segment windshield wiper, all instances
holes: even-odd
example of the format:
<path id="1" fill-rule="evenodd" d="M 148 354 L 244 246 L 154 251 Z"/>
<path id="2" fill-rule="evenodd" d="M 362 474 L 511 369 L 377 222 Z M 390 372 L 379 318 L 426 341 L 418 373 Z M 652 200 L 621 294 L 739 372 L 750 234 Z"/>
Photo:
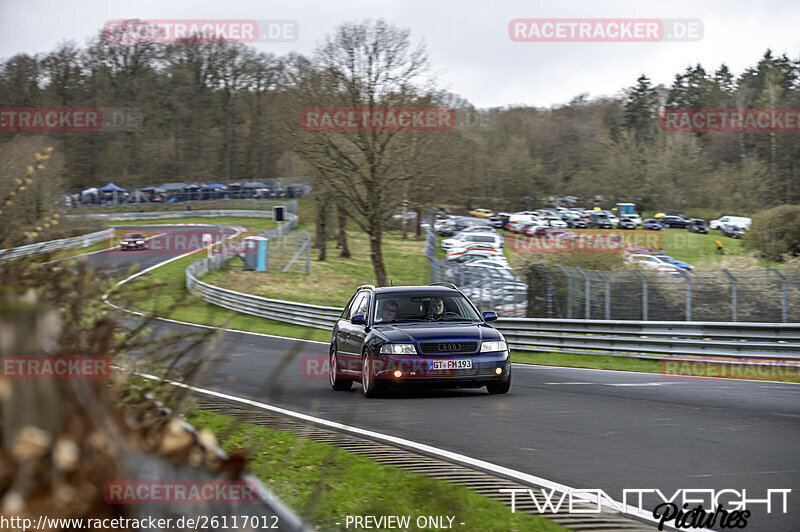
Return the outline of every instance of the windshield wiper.
<path id="1" fill-rule="evenodd" d="M 416 322 L 427 321 L 426 319 L 420 318 L 404 318 L 402 319 L 398 319 L 388 320 L 377 322 L 376 321 L 376 325 L 381 324 L 397 323 L 412 322 Z"/>

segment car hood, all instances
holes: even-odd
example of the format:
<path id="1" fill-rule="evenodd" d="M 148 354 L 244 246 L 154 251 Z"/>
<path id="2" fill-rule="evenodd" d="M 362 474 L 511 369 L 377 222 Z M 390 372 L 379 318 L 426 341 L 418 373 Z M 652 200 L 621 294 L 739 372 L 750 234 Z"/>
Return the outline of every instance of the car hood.
<path id="1" fill-rule="evenodd" d="M 493 328 L 483 323 L 426 322 L 424 323 L 413 323 L 379 324 L 374 326 L 374 330 L 381 333 L 389 342 L 396 343 L 425 342 L 433 342 L 437 341 L 448 342 L 487 341 L 498 340 L 502 338 L 501 334 Z"/>

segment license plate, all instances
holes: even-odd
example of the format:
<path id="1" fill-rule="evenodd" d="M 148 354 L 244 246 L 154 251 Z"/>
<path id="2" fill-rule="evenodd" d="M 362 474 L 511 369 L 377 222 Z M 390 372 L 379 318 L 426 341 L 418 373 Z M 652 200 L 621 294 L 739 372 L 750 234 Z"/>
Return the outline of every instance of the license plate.
<path id="1" fill-rule="evenodd" d="M 462 369 L 469 369 L 473 368 L 471 359 L 461 359 L 457 360 L 443 360 L 429 361 L 429 370 L 439 370 Z"/>

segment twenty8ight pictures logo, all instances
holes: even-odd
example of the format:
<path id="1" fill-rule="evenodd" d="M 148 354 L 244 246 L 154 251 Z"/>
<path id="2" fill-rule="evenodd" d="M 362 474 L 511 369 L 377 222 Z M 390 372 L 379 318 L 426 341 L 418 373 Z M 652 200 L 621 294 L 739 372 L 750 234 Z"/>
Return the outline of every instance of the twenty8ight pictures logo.
<path id="1" fill-rule="evenodd" d="M 749 508 L 756 506 L 765 510 L 767 514 L 777 513 L 788 514 L 788 497 L 793 489 L 767 489 L 756 494 L 746 489 L 679 489 L 672 493 L 654 489 L 622 489 L 622 503 L 613 499 L 600 489 L 566 489 L 562 491 L 542 488 L 533 489 L 505 488 L 497 491 L 510 495 L 511 512 L 515 514 L 517 504 L 530 501 L 539 513 L 557 513 L 566 511 L 571 514 L 591 514 L 602 513 L 606 507 L 620 512 L 643 516 L 648 515 L 658 522 L 658 530 L 664 530 L 665 525 L 680 529 L 703 528 L 718 526 L 722 529 L 733 528 L 745 528 L 752 513 Z"/>

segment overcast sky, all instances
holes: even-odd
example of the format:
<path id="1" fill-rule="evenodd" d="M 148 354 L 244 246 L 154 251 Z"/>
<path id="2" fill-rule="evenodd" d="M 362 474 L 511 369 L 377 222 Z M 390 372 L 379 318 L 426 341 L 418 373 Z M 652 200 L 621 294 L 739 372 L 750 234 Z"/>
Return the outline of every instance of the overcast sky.
<path id="1" fill-rule="evenodd" d="M 0 0 L 0 59 L 17 53 L 49 52 L 62 40 L 84 41 L 111 19 L 293 19 L 299 24 L 300 36 L 294 43 L 253 43 L 257 49 L 281 55 L 291 50 L 308 53 L 339 23 L 367 18 L 383 18 L 400 27 L 410 28 L 414 40 L 424 39 L 429 49 L 433 69 L 440 86 L 468 99 L 479 108 L 517 104 L 544 106 L 563 104 L 582 92 L 591 96 L 612 95 L 633 84 L 640 73 L 645 73 L 656 83 L 671 84 L 676 73 L 698 62 L 711 71 L 724 62 L 737 74 L 755 63 L 768 47 L 778 54 L 786 53 L 794 60 L 800 56 L 800 0 L 701 1 L 695 0 L 644 1 L 538 0 L 336 0 L 315 2 L 298 0 L 228 0 L 199 2 L 195 0 Z M 697 42 L 601 43 L 571 42 L 567 43 L 513 42 L 508 35 L 509 20 L 520 18 L 638 18 L 699 19 L 703 24 L 703 38 Z"/>

